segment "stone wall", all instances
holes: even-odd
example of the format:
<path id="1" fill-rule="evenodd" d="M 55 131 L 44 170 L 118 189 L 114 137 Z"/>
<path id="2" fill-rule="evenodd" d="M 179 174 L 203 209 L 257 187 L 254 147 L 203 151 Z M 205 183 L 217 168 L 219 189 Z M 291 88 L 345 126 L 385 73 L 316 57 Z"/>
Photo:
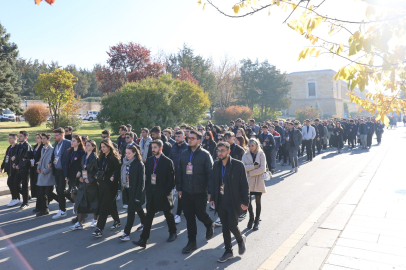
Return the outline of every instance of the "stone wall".
<path id="1" fill-rule="evenodd" d="M 96 102 L 78 101 L 80 108 L 77 112 L 77 114 L 82 114 L 82 115 L 86 114 L 88 110 L 100 111 L 101 109 L 101 104 L 100 102 Z M 28 107 L 32 104 L 42 104 L 46 106 L 49 106 L 41 100 L 27 100 Z M 21 107 L 25 108 L 26 106 L 26 104 L 25 103 L 21 103 Z"/>
<path id="2" fill-rule="evenodd" d="M 322 110 L 324 114 L 333 115 L 340 117 L 344 117 L 344 101 L 348 104 L 350 112 L 357 111 L 356 104 L 351 103 L 349 98 L 346 94 L 348 91 L 347 83 L 343 81 L 334 81 L 333 78 L 336 73 L 335 71 L 330 69 L 331 70 L 321 70 L 297 72 L 288 74 L 288 80 L 292 82 L 292 87 L 289 95 L 292 103 L 287 112 L 288 115 L 295 115 L 295 111 L 298 109 L 302 109 L 306 107 L 316 107 L 316 102 Z M 309 96 L 308 83 L 315 83 L 315 96 Z M 353 91 L 360 96 L 364 96 L 357 87 Z"/>

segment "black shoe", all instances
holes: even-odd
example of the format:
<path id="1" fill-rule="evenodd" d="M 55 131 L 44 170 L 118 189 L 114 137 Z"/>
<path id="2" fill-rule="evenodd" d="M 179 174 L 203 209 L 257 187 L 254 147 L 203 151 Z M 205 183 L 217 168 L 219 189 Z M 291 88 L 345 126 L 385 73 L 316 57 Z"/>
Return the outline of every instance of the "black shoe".
<path id="1" fill-rule="evenodd" d="M 72 219 L 71 222 L 74 224 L 78 222 L 78 217 L 76 217 Z"/>
<path id="2" fill-rule="evenodd" d="M 177 234 L 175 233 L 171 233 L 168 239 L 167 238 L 167 242 L 172 242 L 176 240 L 177 238 Z"/>
<path id="3" fill-rule="evenodd" d="M 214 233 L 214 229 L 215 225 L 213 221 L 209 228 L 207 228 L 206 235 L 206 239 L 209 240 L 213 237 Z"/>
<path id="4" fill-rule="evenodd" d="M 274 174 L 275 173 L 275 169 L 271 169 L 271 173 Z"/>
<path id="5" fill-rule="evenodd" d="M 121 227 L 121 223 L 116 221 L 114 221 L 113 226 L 109 229 L 112 230 L 116 230 L 116 229 Z"/>
<path id="6" fill-rule="evenodd" d="M 98 229 L 100 228 L 95 228 L 97 229 L 92 233 L 92 236 L 99 238 L 102 237 L 103 233 L 102 230 Z"/>
<path id="7" fill-rule="evenodd" d="M 253 224 L 254 220 L 254 217 L 250 217 L 250 218 L 248 222 L 247 227 L 248 229 L 252 229 Z"/>
<path id="8" fill-rule="evenodd" d="M 246 249 L 245 244 L 246 240 L 246 236 L 244 234 L 242 237 L 243 241 L 240 243 L 238 243 L 239 251 L 239 255 L 243 255 L 245 253 Z"/>
<path id="9" fill-rule="evenodd" d="M 259 228 L 259 220 L 256 220 L 254 224 L 253 231 L 257 231 Z"/>
<path id="10" fill-rule="evenodd" d="M 41 211 L 36 208 L 34 208 L 32 212 L 35 213 L 37 213 Z"/>
<path id="11" fill-rule="evenodd" d="M 23 204 L 20 206 L 20 210 L 24 210 L 28 208 L 29 207 L 28 204 Z"/>
<path id="12" fill-rule="evenodd" d="M 40 217 L 46 215 L 50 214 L 49 213 L 49 211 L 41 211 L 37 213 L 36 216 L 36 217 Z"/>
<path id="13" fill-rule="evenodd" d="M 187 254 L 197 249 L 196 242 L 188 242 L 188 244 L 182 249 L 182 253 Z"/>
<path id="14" fill-rule="evenodd" d="M 133 244 L 141 247 L 145 249 L 146 247 L 147 241 L 141 238 L 137 241 L 132 241 Z"/>
<path id="15" fill-rule="evenodd" d="M 226 260 L 230 260 L 234 258 L 232 251 L 226 250 L 223 255 L 223 256 L 218 259 L 218 262 L 222 263 L 228 261 Z"/>

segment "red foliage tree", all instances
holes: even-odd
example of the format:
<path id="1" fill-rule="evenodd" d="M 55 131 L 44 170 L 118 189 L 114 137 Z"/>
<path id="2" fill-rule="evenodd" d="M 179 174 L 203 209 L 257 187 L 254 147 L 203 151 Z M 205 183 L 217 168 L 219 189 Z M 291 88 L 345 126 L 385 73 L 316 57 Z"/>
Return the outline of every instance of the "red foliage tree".
<path id="1" fill-rule="evenodd" d="M 199 81 L 195 79 L 191 72 L 190 72 L 188 68 L 181 68 L 179 71 L 179 76 L 178 78 L 182 81 L 189 81 L 197 85 L 198 85 Z"/>
<path id="2" fill-rule="evenodd" d="M 121 87 L 127 81 L 132 82 L 144 79 L 148 77 L 157 77 L 164 73 L 164 64 L 152 59 L 150 50 L 136 43 L 131 42 L 127 44 L 120 43 L 115 46 L 110 47 L 108 52 L 109 58 L 107 61 L 108 66 L 103 66 L 97 73 L 97 78 L 101 85 L 103 93 L 113 92 Z"/>

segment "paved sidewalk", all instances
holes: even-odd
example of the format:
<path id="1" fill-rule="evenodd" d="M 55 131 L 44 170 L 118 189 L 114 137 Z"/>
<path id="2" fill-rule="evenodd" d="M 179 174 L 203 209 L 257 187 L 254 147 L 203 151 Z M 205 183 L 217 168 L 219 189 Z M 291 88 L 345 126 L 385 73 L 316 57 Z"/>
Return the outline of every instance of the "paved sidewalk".
<path id="1" fill-rule="evenodd" d="M 402 135 L 391 142 L 392 147 L 381 146 L 380 150 L 329 215 L 286 268 L 286 270 L 319 270 L 348 270 L 353 269 L 372 270 L 376 269 L 382 270 L 389 269 L 393 270 L 406 269 L 406 177 L 403 172 L 405 161 L 402 149 L 406 149 L 406 138 Z M 345 167 L 342 172 L 345 176 Z"/>
<path id="2" fill-rule="evenodd" d="M 8 189 L 7 182 L 7 177 L 0 177 L 0 196 L 10 194 L 9 187 Z"/>

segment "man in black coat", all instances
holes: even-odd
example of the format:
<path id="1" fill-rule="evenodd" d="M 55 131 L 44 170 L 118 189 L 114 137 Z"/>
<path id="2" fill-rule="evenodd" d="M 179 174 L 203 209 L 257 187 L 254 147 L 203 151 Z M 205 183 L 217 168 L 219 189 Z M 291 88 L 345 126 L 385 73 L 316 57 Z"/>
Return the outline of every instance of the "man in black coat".
<path id="1" fill-rule="evenodd" d="M 235 134 L 232 132 L 226 132 L 224 135 L 225 140 L 230 144 L 230 149 L 231 151 L 230 156 L 240 161 L 242 160 L 242 156 L 244 155 L 245 151 L 242 147 L 234 143 L 235 141 Z"/>
<path id="2" fill-rule="evenodd" d="M 319 119 L 315 119 L 316 139 L 316 143 L 318 154 L 322 153 L 321 152 L 322 146 L 322 142 L 324 138 L 325 134 L 324 133 L 324 126 L 320 124 L 320 120 Z"/>
<path id="3" fill-rule="evenodd" d="M 169 158 L 173 161 L 175 169 L 175 175 L 177 175 L 178 167 L 179 169 L 179 164 L 180 156 L 182 152 L 188 149 L 188 145 L 185 141 L 185 136 L 183 130 L 179 130 L 175 132 L 175 141 L 176 143 L 172 146 Z M 181 221 L 182 205 L 181 198 L 179 198 L 178 201 L 177 209 L 175 217 L 175 223 L 180 223 Z"/>
<path id="4" fill-rule="evenodd" d="M 272 159 L 271 157 L 273 152 L 275 148 L 275 140 L 273 135 L 268 131 L 268 127 L 265 125 L 263 126 L 262 127 L 262 132 L 259 136 L 261 147 L 263 150 L 265 154 L 267 163 L 269 169 L 271 169 Z"/>
<path id="5" fill-rule="evenodd" d="M 124 142 L 125 144 L 125 135 L 128 131 L 127 127 L 125 125 L 121 125 L 119 128 L 119 135 L 120 135 L 117 139 L 117 144 L 119 150 L 121 146 Z"/>
<path id="6" fill-rule="evenodd" d="M 207 198 L 207 194 L 210 189 L 210 185 L 212 177 L 213 162 L 209 152 L 201 147 L 202 133 L 191 129 L 189 136 L 189 143 L 188 150 L 181 153 L 176 181 L 176 185 L 179 197 L 182 201 L 182 206 L 187 223 L 188 237 L 188 242 L 181 252 L 185 253 L 189 253 L 197 248 L 196 243 L 197 228 L 196 223 L 196 217 L 206 226 L 206 238 L 207 240 L 211 239 L 214 233 L 214 223 L 206 212 Z"/>
<path id="7" fill-rule="evenodd" d="M 354 142 L 356 139 L 356 137 L 358 129 L 354 122 L 354 120 L 350 120 L 350 122 L 347 126 L 346 133 L 348 141 L 348 145 L 351 145 L 350 149 L 354 148 Z"/>
<path id="8" fill-rule="evenodd" d="M 380 145 L 382 137 L 382 135 L 384 131 L 384 126 L 379 119 L 376 124 L 374 125 L 376 125 L 375 130 L 376 128 L 376 133 L 378 145 Z"/>
<path id="9" fill-rule="evenodd" d="M 29 198 L 28 191 L 29 171 L 31 166 L 30 161 L 33 156 L 33 150 L 31 146 L 27 141 L 28 137 L 28 131 L 20 131 L 19 140 L 20 144 L 18 145 L 15 157 L 13 161 L 13 169 L 16 169 L 16 175 L 14 179 L 14 185 L 15 189 L 19 191 L 22 195 L 23 199 L 22 206 L 21 204 L 20 209 L 24 210 L 24 209 L 28 208 L 28 204 Z"/>
<path id="10" fill-rule="evenodd" d="M 233 258 L 231 238 L 231 234 L 232 232 L 239 246 L 239 254 L 243 255 L 245 251 L 245 236 L 242 236 L 238 226 L 238 218 L 242 211 L 246 211 L 249 204 L 249 187 L 246 173 L 244 165 L 242 162 L 234 159 L 230 156 L 230 144 L 221 142 L 217 145 L 219 160 L 214 163 L 213 170 L 213 181 L 210 200 L 211 206 L 216 206 L 216 211 L 218 214 L 222 223 L 222 229 L 225 247 L 225 253 L 217 260 L 221 263 Z"/>
<path id="11" fill-rule="evenodd" d="M 19 192 L 16 188 L 14 184 L 14 182 L 16 171 L 13 167 L 13 156 L 15 160 L 15 158 L 17 151 L 17 134 L 14 133 L 10 134 L 8 140 L 10 144 L 11 145 L 7 148 L 0 170 L 0 174 L 4 173 L 3 172 L 3 171 L 7 173 L 8 177 L 7 178 L 7 184 L 9 188 L 12 197 L 11 201 L 7 206 L 9 207 L 14 206 L 21 203 L 19 199 Z"/>
<path id="12" fill-rule="evenodd" d="M 147 214 L 145 220 L 144 228 L 139 240 L 137 241 L 133 241 L 133 244 L 145 248 L 150 235 L 152 223 L 156 212 L 163 211 L 169 230 L 170 235 L 166 242 L 173 242 L 177 237 L 177 231 L 174 216 L 171 210 L 173 207 L 173 195 L 172 191 L 175 185 L 175 172 L 172 160 L 167 157 L 162 153 L 163 147 L 163 142 L 160 140 L 153 140 L 150 145 L 152 149 L 153 156 L 148 158 L 146 164 L 146 177 L 145 186 L 147 201 Z"/>
<path id="13" fill-rule="evenodd" d="M 168 139 L 162 134 L 161 133 L 161 128 L 158 126 L 154 126 L 150 131 L 150 133 L 152 140 L 161 140 L 163 143 L 163 154 L 167 157 L 169 157 L 172 146 L 168 141 Z M 152 156 L 153 156 L 151 144 L 150 143 L 148 150 L 148 158 Z"/>
<path id="14" fill-rule="evenodd" d="M 372 143 L 372 139 L 373 135 L 375 132 L 375 124 L 372 122 L 370 117 L 368 117 L 367 120 L 366 124 L 367 126 L 367 147 L 370 148 L 371 148 Z"/>

